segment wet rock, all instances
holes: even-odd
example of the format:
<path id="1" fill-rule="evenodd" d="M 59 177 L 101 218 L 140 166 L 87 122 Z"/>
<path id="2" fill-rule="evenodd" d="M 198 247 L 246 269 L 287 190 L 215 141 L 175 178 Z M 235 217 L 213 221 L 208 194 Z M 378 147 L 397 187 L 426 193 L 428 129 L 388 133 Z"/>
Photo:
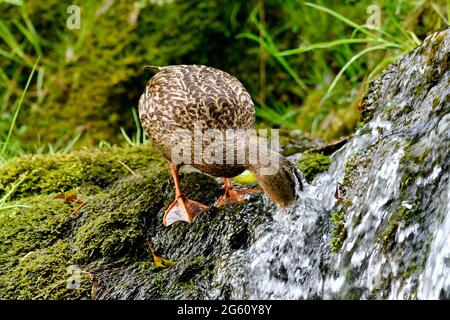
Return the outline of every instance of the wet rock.
<path id="1" fill-rule="evenodd" d="M 450 99 L 450 72 L 448 63 L 450 54 L 450 29 L 430 35 L 421 46 L 387 69 L 384 75 L 370 85 L 361 107 L 366 124 L 340 149 L 331 156 L 331 163 L 327 171 L 316 176 L 310 185 L 306 185 L 299 202 L 288 212 L 275 211 L 272 220 L 258 227 L 257 239 L 244 254 L 239 254 L 245 267 L 243 279 L 229 281 L 230 297 L 263 299 L 272 298 L 303 299 L 321 298 L 348 299 L 409 299 L 444 298 L 450 293 L 450 269 L 446 262 L 450 254 L 450 167 Z M 226 275 L 228 267 L 225 263 L 221 271 Z M 336 197 L 336 183 L 341 194 Z"/>

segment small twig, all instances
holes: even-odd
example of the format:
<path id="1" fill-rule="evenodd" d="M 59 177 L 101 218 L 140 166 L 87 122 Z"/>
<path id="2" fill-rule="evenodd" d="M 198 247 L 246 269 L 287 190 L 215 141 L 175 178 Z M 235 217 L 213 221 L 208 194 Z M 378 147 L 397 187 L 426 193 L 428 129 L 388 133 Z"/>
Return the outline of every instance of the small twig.
<path id="1" fill-rule="evenodd" d="M 151 245 L 150 240 L 147 239 L 147 241 L 146 239 L 147 243 L 152 255 L 155 256 L 156 256 L 154 251 Z"/>
<path id="2" fill-rule="evenodd" d="M 87 203 L 88 202 L 81 200 L 77 200 L 81 203 L 80 204 L 76 209 L 74 209 L 70 215 L 71 220 L 72 219 L 76 219 L 78 215 L 78 213 Z"/>
<path id="3" fill-rule="evenodd" d="M 81 273 L 88 275 L 91 280 L 92 285 L 91 288 L 91 298 L 92 300 L 96 300 L 97 295 L 98 281 L 94 274 L 90 272 L 83 270 L 81 270 Z"/>
<path id="4" fill-rule="evenodd" d="M 91 298 L 92 300 L 96 300 L 97 296 L 98 281 L 97 280 L 95 277 L 93 277 L 92 282 L 91 294 Z"/>
<path id="5" fill-rule="evenodd" d="M 120 164 L 126 169 L 136 178 L 141 178 L 141 176 L 133 171 L 130 167 L 123 162 L 119 160 L 116 161 Z"/>
<path id="6" fill-rule="evenodd" d="M 344 185 L 338 182 L 337 181 L 334 197 L 337 201 L 338 204 L 343 204 L 344 200 L 344 199 L 341 194 L 341 189 L 343 186 Z"/>
<path id="7" fill-rule="evenodd" d="M 97 297 L 98 281 L 94 274 L 84 271 L 90 276 L 92 284 L 91 289 L 91 298 L 92 300 L 96 300 Z"/>

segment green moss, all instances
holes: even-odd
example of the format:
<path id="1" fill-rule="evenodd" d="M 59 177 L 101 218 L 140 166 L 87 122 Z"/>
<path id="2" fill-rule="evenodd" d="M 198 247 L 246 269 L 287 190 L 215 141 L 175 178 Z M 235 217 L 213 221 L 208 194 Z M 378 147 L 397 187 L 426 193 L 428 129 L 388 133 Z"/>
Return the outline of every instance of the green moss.
<path id="1" fill-rule="evenodd" d="M 401 192 L 405 191 L 408 187 L 414 181 L 423 174 L 423 167 L 432 150 L 431 148 L 427 148 L 423 150 L 420 148 L 413 148 L 413 141 L 411 145 L 404 148 L 404 154 L 400 162 L 402 166 L 403 172 L 402 179 L 400 185 L 400 190 Z"/>
<path id="2" fill-rule="evenodd" d="M 119 178 L 131 174 L 118 161 L 124 162 L 134 170 L 146 168 L 150 165 L 156 170 L 166 166 L 166 161 L 149 145 L 144 145 L 137 147 L 120 148 L 114 147 L 105 151 L 91 151 L 83 150 L 75 153 L 65 154 L 37 155 L 26 155 L 3 165 L 0 169 L 0 196 L 9 190 L 11 186 L 21 178 L 26 178 L 18 187 L 12 196 L 17 197 L 38 194 L 47 194 L 66 191 L 79 187 L 89 188 L 94 187 L 105 187 L 112 184 Z"/>
<path id="3" fill-rule="evenodd" d="M 362 214 L 358 214 L 358 216 L 357 214 L 353 222 L 353 227 L 355 227 L 359 225 L 361 223 L 362 219 Z"/>
<path id="4" fill-rule="evenodd" d="M 121 160 L 134 169 L 146 167 L 151 163 L 153 168 L 162 171 L 163 161 L 148 145 L 137 148 L 115 148 L 105 151 L 92 152 L 82 151 L 72 154 L 62 154 L 43 156 L 24 156 L 8 163 L 0 169 L 0 189 L 2 194 L 7 191 L 12 183 L 25 176 L 24 182 L 19 186 L 14 195 L 15 202 L 27 206 L 0 211 L 0 269 L 5 271 L 0 274 L 0 297 L 25 299 L 42 298 L 56 299 L 61 298 L 73 299 L 87 297 L 92 280 L 88 273 L 81 272 L 77 286 L 69 288 L 67 282 L 70 277 L 67 274 L 78 255 L 78 238 L 72 236 L 76 229 L 70 214 L 80 203 L 72 203 L 56 198 L 55 193 L 70 190 L 80 198 L 86 197 L 89 207 L 91 199 L 99 199 L 106 194 L 99 192 L 99 188 L 84 188 L 90 184 L 105 187 L 121 177 L 131 175 L 116 160 Z M 133 234 L 130 228 L 123 228 L 125 232 L 95 229 L 88 223 L 89 231 L 105 232 L 105 241 L 98 242 L 100 249 L 120 243 L 129 244 Z M 116 222 L 134 226 L 125 219 L 128 215 L 124 214 Z M 79 190 L 88 190 L 96 195 L 80 195 Z M 89 245 L 82 252 L 90 249 Z M 111 219 L 108 215 L 103 219 Z"/>
<path id="5" fill-rule="evenodd" d="M 418 266 L 414 265 L 413 265 L 409 267 L 408 267 L 401 275 L 403 279 L 408 279 L 413 276 L 413 275 L 419 271 L 419 270 Z"/>
<path id="6" fill-rule="evenodd" d="M 74 245 L 79 248 L 74 257 L 77 261 L 86 262 L 102 258 L 113 259 L 129 254 L 133 255 L 144 252 L 145 235 L 144 220 L 146 212 L 158 211 L 164 204 L 164 200 L 160 195 L 166 193 L 170 185 L 168 173 L 159 172 L 147 178 L 126 180 L 113 188 L 106 194 L 98 194 L 89 198 L 83 214 L 79 219 L 83 219 L 83 225 L 77 229 L 74 238 Z M 137 248 L 138 252 L 129 252 Z"/>
<path id="7" fill-rule="evenodd" d="M 391 103 L 387 105 L 384 111 L 384 115 L 385 115 L 387 119 L 390 119 L 395 109 L 395 105 Z"/>
<path id="8" fill-rule="evenodd" d="M 66 229 L 70 227 L 71 222 L 69 216 L 72 209 L 71 205 L 62 200 L 43 196 L 34 196 L 21 200 L 20 202 L 30 207 L 26 208 L 16 208 L 8 210 L 2 210 L 0 213 L 0 236 L 1 240 L 0 260 L 0 264 L 10 266 L 17 264 L 20 259 L 28 253 L 40 249 L 45 246 L 54 242 L 61 237 Z"/>
<path id="9" fill-rule="evenodd" d="M 397 114 L 396 113 L 396 118 L 400 117 L 404 115 L 406 115 L 412 112 L 413 110 L 413 106 L 412 104 L 408 104 L 404 106 L 403 107 L 403 108 L 399 110 Z M 417 89 L 418 91 L 419 92 L 420 90 L 421 89 Z M 418 96 L 420 93 L 417 93 Z"/>
<path id="10" fill-rule="evenodd" d="M 145 177 L 138 179 L 134 178 L 126 179 L 115 186 L 106 194 L 101 193 L 89 198 L 83 212 L 90 213 L 82 215 L 79 219 L 83 220 L 83 225 L 77 229 L 74 238 L 74 245 L 81 250 L 76 252 L 74 259 L 83 262 L 87 262 L 99 259 L 113 260 L 126 255 L 137 256 L 144 254 L 146 235 L 146 217 L 149 212 L 159 212 L 174 200 L 174 187 L 167 170 L 153 171 Z M 184 174 L 180 175 L 183 190 L 188 198 L 208 203 L 216 196 L 217 189 L 210 187 L 208 191 L 204 190 L 205 185 L 216 185 L 215 181 L 210 177 L 197 173 L 195 174 Z M 162 215 L 158 220 L 162 220 Z"/>
<path id="11" fill-rule="evenodd" d="M 14 203 L 28 206 L 0 210 L 0 299 L 24 298 L 70 299 L 89 298 L 96 268 L 108 268 L 113 265 L 127 265 L 136 261 L 140 263 L 150 259 L 145 242 L 157 232 L 171 242 L 184 240 L 187 233 L 201 238 L 208 235 L 208 220 L 215 216 L 198 217 L 207 221 L 192 229 L 192 225 L 180 224 L 168 229 L 162 226 L 161 221 L 164 209 L 174 198 L 173 181 L 169 174 L 166 163 L 149 145 L 130 148 L 114 148 L 90 153 L 83 151 L 70 154 L 61 154 L 45 156 L 22 157 L 8 163 L 1 170 L 1 193 L 10 189 L 10 185 L 26 173 L 26 178 L 14 195 Z M 214 178 L 198 173 L 184 173 L 180 175 L 182 187 L 187 197 L 211 205 L 221 192 Z M 202 257 L 193 259 L 185 258 L 177 267 L 185 284 L 209 267 Z M 79 202 L 72 203 L 56 197 L 62 190 L 76 195 L 79 200 L 83 199 L 86 203 L 75 218 L 71 217 L 73 210 L 79 206 Z M 133 175 L 116 160 L 126 163 L 138 176 Z M 164 271 L 164 284 L 171 278 L 171 273 Z M 77 274 L 76 284 L 71 282 L 73 269 Z M 182 290 L 181 284 L 175 289 Z M 177 256 L 167 258 L 177 260 Z"/>
<path id="12" fill-rule="evenodd" d="M 429 66 L 435 66 L 436 64 L 437 57 L 437 53 L 442 47 L 443 42 L 445 41 L 446 36 L 447 35 L 443 32 L 436 34 L 433 38 L 429 40 L 432 44 L 426 47 L 429 51 L 425 53 L 427 57 L 426 61 L 426 65 Z M 442 70 L 447 70 L 445 67 L 447 66 L 441 66 L 445 69 Z"/>
<path id="13" fill-rule="evenodd" d="M 359 154 L 360 155 L 355 155 L 347 159 L 344 170 L 344 176 L 342 185 L 341 196 L 344 200 L 337 211 L 333 212 L 331 216 L 332 226 L 331 252 L 338 252 L 341 248 L 343 243 L 347 236 L 347 231 L 345 227 L 347 212 L 348 208 L 351 206 L 351 202 L 345 198 L 349 190 L 354 186 L 364 169 L 368 167 L 372 160 L 370 156 L 366 156 Z M 362 214 L 360 213 L 356 215 L 353 226 L 357 226 L 362 220 Z"/>
<path id="14" fill-rule="evenodd" d="M 345 226 L 345 220 L 346 212 L 344 208 L 343 208 L 331 214 L 331 219 L 333 227 L 332 232 L 332 238 L 330 244 L 331 252 L 335 253 L 340 250 L 345 239 L 346 239 L 347 233 Z"/>
<path id="15" fill-rule="evenodd" d="M 359 154 L 351 157 L 347 160 L 345 165 L 344 172 L 343 184 L 344 188 L 344 194 L 346 189 L 351 188 L 357 181 L 359 177 L 370 164 L 372 160 L 371 156 L 367 155 Z"/>
<path id="16" fill-rule="evenodd" d="M 356 156 L 354 156 L 347 160 L 346 165 L 345 163 L 344 174 L 343 185 L 346 187 L 351 187 L 357 175 L 356 168 L 357 170 L 358 164 Z"/>
<path id="17" fill-rule="evenodd" d="M 395 243 L 395 236 L 397 232 L 399 224 L 399 222 L 396 218 L 392 218 L 389 222 L 387 226 L 382 233 L 380 237 L 380 239 L 382 242 L 382 250 L 383 252 L 387 252 L 391 251 Z"/>
<path id="18" fill-rule="evenodd" d="M 0 297 L 3 299 L 70 299 L 89 298 L 92 284 L 92 279 L 88 273 L 83 271 L 78 267 L 70 264 L 70 248 L 68 244 L 62 241 L 58 240 L 54 244 L 41 249 L 31 251 L 27 254 L 21 257 L 14 265 L 7 268 L 2 268 L 3 272 L 0 276 Z"/>
<path id="19" fill-rule="evenodd" d="M 298 168 L 303 172 L 304 176 L 308 183 L 311 183 L 317 174 L 326 171 L 331 163 L 331 157 L 320 153 L 313 153 L 309 154 L 304 154 L 298 161 Z"/>
<path id="20" fill-rule="evenodd" d="M 432 106 L 432 110 L 433 112 L 440 103 L 441 101 L 441 98 L 439 97 L 435 97 L 437 98 L 434 98 Z"/>
<path id="21" fill-rule="evenodd" d="M 382 251 L 386 253 L 391 251 L 394 247 L 396 242 L 395 241 L 395 237 L 399 227 L 401 225 L 407 226 L 410 222 L 415 213 L 415 208 L 409 209 L 402 205 L 400 205 L 394 213 L 393 213 L 386 226 L 380 234 L 378 238 L 382 245 Z"/>

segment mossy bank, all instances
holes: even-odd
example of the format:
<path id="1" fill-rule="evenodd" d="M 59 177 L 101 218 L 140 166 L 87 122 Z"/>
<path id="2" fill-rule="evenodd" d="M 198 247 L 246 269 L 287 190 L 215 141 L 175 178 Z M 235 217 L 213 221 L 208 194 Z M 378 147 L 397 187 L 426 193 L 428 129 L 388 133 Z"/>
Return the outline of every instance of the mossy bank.
<path id="1" fill-rule="evenodd" d="M 0 170 L 0 197 L 15 188 L 8 203 L 21 206 L 0 210 L 0 299 L 13 299 L 168 298 L 201 298 L 213 275 L 215 264 L 221 255 L 247 246 L 251 235 L 250 225 L 257 225 L 265 220 L 264 205 L 256 205 L 261 196 L 256 195 L 244 206 L 227 206 L 220 210 L 212 208 L 192 225 L 177 224 L 171 228 L 165 228 L 161 222 L 164 210 L 174 198 L 173 184 L 168 171 L 167 161 L 163 159 L 148 144 L 139 147 L 113 148 L 101 151 L 81 151 L 76 153 L 41 156 L 25 156 L 5 164 Z M 181 174 L 181 181 L 187 196 L 211 206 L 222 191 L 213 178 L 195 172 Z M 150 240 L 157 254 L 162 257 L 177 262 L 175 266 L 165 269 L 155 268 L 145 240 Z"/>

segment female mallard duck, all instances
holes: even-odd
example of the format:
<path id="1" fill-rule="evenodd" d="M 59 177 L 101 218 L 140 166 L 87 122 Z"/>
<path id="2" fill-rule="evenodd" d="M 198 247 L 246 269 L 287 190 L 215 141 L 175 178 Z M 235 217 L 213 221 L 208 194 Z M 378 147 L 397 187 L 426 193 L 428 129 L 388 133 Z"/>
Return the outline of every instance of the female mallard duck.
<path id="1" fill-rule="evenodd" d="M 189 164 L 210 175 L 223 178 L 225 192 L 216 203 L 216 207 L 227 203 L 240 203 L 245 193 L 258 192 L 262 190 L 237 190 L 233 187 L 230 178 L 238 175 L 248 168 L 252 171 L 257 182 L 272 200 L 283 207 L 292 204 L 296 197 L 296 188 L 302 188 L 297 171 L 284 157 L 266 147 L 256 138 L 246 136 L 245 131 L 252 128 L 255 118 L 254 106 L 250 96 L 240 82 L 234 77 L 223 71 L 209 67 L 197 65 L 178 65 L 163 67 L 155 67 L 159 72 L 151 78 L 139 102 L 139 113 L 141 124 L 155 146 L 170 162 L 170 171 L 175 183 L 176 198 L 167 209 L 163 218 L 164 225 L 168 226 L 177 221 L 191 222 L 201 213 L 207 209 L 205 205 L 186 198 L 181 190 L 177 171 L 181 165 Z M 265 150 L 273 161 L 268 165 L 267 161 L 249 161 L 246 156 L 240 158 L 234 154 L 248 155 L 255 146 Z M 232 131 L 236 132 L 232 144 L 223 143 L 217 148 L 218 142 Z M 213 160 L 201 156 L 205 151 L 211 155 Z M 230 150 L 233 151 L 231 158 L 226 156 Z M 267 170 L 268 166 L 276 170 Z M 216 135 L 209 134 L 212 130 Z M 180 152 L 185 152 L 182 158 Z"/>

